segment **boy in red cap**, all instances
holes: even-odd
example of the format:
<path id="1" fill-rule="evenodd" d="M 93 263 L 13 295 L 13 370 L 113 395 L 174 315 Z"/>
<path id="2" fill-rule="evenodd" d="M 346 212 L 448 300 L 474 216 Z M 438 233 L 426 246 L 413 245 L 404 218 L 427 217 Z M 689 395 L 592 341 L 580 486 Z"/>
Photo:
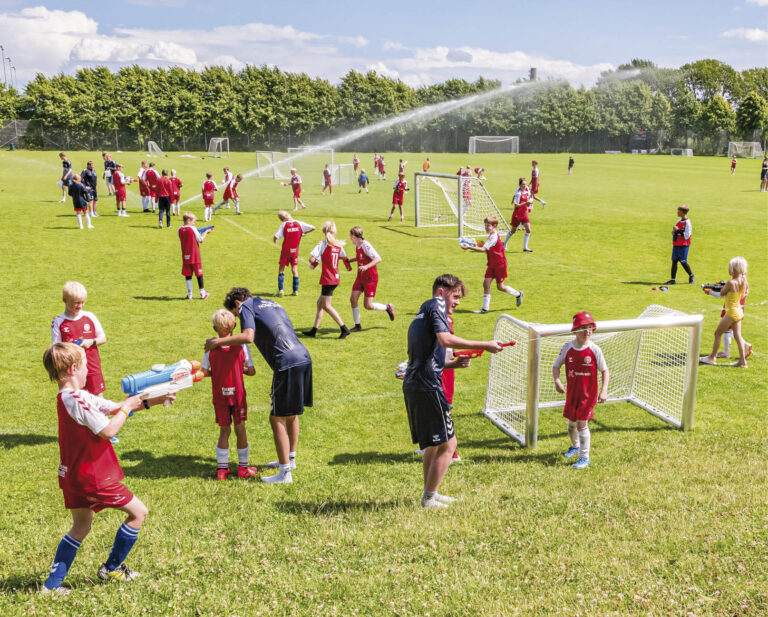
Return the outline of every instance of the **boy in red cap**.
<path id="1" fill-rule="evenodd" d="M 568 431 L 572 444 L 563 456 L 568 459 L 579 453 L 579 459 L 572 467 L 580 470 L 589 466 L 590 433 L 588 423 L 594 416 L 594 408 L 596 404 L 605 402 L 607 398 L 609 378 L 608 368 L 600 348 L 589 340 L 596 327 L 595 321 L 589 312 L 583 311 L 574 315 L 572 330 L 576 338 L 564 345 L 553 365 L 554 386 L 559 393 L 567 393 L 563 416 L 568 419 Z M 567 391 L 560 379 L 560 367 L 566 363 Z M 598 370 L 602 377 L 602 387 L 598 394 Z"/>

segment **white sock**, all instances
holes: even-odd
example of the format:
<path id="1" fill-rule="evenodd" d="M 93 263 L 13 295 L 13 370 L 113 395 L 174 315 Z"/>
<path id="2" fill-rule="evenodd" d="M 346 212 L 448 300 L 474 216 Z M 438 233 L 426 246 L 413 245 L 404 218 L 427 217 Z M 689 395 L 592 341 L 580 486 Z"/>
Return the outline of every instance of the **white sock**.
<path id="1" fill-rule="evenodd" d="M 185 279 L 186 287 L 187 287 L 188 295 L 191 295 L 193 291 L 192 279 Z"/>
<path id="2" fill-rule="evenodd" d="M 530 236 L 530 233 L 526 232 L 524 234 L 524 244 L 523 242 L 524 249 L 529 249 L 528 244 Z"/>
<path id="3" fill-rule="evenodd" d="M 204 217 L 205 221 L 210 221 L 211 219 L 211 208 L 210 206 L 206 206 L 205 209 L 205 213 Z"/>
<path id="4" fill-rule="evenodd" d="M 356 325 L 360 324 L 360 311 L 361 313 L 359 306 L 357 307 L 353 307 L 352 309 L 352 313 L 354 324 Z"/>
<path id="5" fill-rule="evenodd" d="M 249 458 L 249 445 L 245 446 L 247 447 L 241 449 L 239 448 L 237 449 L 238 457 L 238 462 L 239 466 L 248 466 Z"/>
<path id="6" fill-rule="evenodd" d="M 235 199 L 234 201 L 235 205 L 236 213 L 238 213 L 240 212 L 240 208 L 239 199 Z"/>
<path id="7" fill-rule="evenodd" d="M 85 216 L 85 220 L 88 227 L 92 226 L 90 215 L 87 211 L 84 216 Z"/>
<path id="8" fill-rule="evenodd" d="M 730 351 L 731 343 L 733 339 L 733 335 L 731 331 L 726 331 L 723 336 L 723 347 L 724 353 L 728 356 L 730 356 Z"/>
<path id="9" fill-rule="evenodd" d="M 505 249 L 509 240 L 512 236 L 513 235 L 511 231 L 507 233 L 504 242 Z"/>
<path id="10" fill-rule="evenodd" d="M 579 432 L 577 428 L 577 423 L 570 420 L 569 419 L 567 427 L 568 433 L 571 441 L 572 447 L 579 448 Z"/>
<path id="11" fill-rule="evenodd" d="M 381 311 L 385 311 L 386 309 L 386 304 L 378 303 L 374 302 L 373 305 L 373 309 L 376 310 Z"/>
<path id="12" fill-rule="evenodd" d="M 580 446 L 579 454 L 580 458 L 589 458 L 589 452 L 590 448 L 591 436 L 589 428 L 585 427 L 584 429 L 578 430 L 578 434 L 580 442 Z"/>
<path id="13" fill-rule="evenodd" d="M 78 223 L 80 229 L 83 229 L 82 217 L 79 213 L 76 215 Z"/>
<path id="14" fill-rule="evenodd" d="M 504 285 L 504 292 L 506 293 L 514 296 L 518 296 L 519 292 L 513 288 L 507 285 Z"/>
<path id="15" fill-rule="evenodd" d="M 219 468 L 228 468 L 229 460 L 229 449 L 222 449 L 217 446 L 215 449 L 216 454 L 217 466 Z"/>
<path id="16" fill-rule="evenodd" d="M 490 309 L 491 295 L 489 294 L 484 294 L 483 297 L 482 307 L 485 311 Z"/>

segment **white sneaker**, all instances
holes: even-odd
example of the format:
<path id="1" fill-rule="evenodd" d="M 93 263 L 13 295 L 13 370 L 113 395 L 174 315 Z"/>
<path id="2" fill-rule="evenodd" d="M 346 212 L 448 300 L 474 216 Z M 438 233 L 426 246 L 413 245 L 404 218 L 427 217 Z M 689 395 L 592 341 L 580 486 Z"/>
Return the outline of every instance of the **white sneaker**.
<path id="1" fill-rule="evenodd" d="M 64 596 L 70 594 L 72 590 L 68 588 L 61 586 L 51 589 L 46 588 L 48 587 L 43 586 L 39 591 L 40 594 L 51 594 L 60 596 Z"/>
<path id="2" fill-rule="evenodd" d="M 94 229 L 96 228 L 92 225 L 90 224 L 86 227 L 89 229 Z"/>
<path id="3" fill-rule="evenodd" d="M 279 461 L 273 461 L 267 463 L 263 465 L 263 467 L 268 468 L 279 468 L 280 464 Z M 296 469 L 296 464 L 294 459 L 291 459 L 289 463 L 290 465 L 290 469 Z"/>
<path id="4" fill-rule="evenodd" d="M 448 504 L 455 503 L 458 499 L 451 497 L 443 495 L 439 494 L 435 495 L 434 499 L 439 502 L 444 504 Z"/>
<path id="5" fill-rule="evenodd" d="M 448 508 L 449 506 L 445 503 L 440 502 L 435 498 L 430 499 L 426 499 L 422 497 L 421 502 L 421 506 L 426 509 L 435 509 Z"/>
<path id="6" fill-rule="evenodd" d="M 66 198 L 62 198 L 59 202 L 60 203 L 64 203 L 66 200 Z"/>
<path id="7" fill-rule="evenodd" d="M 279 473 L 275 475 L 268 477 L 261 477 L 262 482 L 269 483 L 292 483 L 292 476 L 290 472 L 285 473 Z"/>

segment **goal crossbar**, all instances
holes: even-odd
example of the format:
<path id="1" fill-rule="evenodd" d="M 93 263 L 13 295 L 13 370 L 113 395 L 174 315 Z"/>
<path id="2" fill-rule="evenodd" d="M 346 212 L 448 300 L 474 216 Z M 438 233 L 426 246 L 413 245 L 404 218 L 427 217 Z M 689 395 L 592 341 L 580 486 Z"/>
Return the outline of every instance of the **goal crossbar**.
<path id="1" fill-rule="evenodd" d="M 470 136 L 469 139 L 468 153 L 472 155 L 483 153 L 504 153 L 515 154 L 519 153 L 519 136 Z M 482 148 L 482 144 L 493 144 L 487 149 Z M 481 145 L 480 149 L 477 145 Z"/>
<path id="2" fill-rule="evenodd" d="M 729 142 L 728 157 L 755 158 L 763 158 L 764 152 L 760 142 Z"/>

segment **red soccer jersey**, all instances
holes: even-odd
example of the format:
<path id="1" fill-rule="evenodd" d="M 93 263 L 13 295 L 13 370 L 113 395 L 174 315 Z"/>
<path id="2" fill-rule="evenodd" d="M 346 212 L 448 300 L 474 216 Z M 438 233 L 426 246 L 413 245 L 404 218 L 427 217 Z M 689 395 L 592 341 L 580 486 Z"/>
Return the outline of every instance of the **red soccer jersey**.
<path id="1" fill-rule="evenodd" d="M 177 177 L 174 176 L 169 179 L 171 184 L 171 194 L 172 198 L 176 198 L 180 197 L 180 188 L 183 186 L 181 180 Z"/>
<path id="2" fill-rule="evenodd" d="M 119 190 L 124 190 L 126 185 L 125 181 L 125 177 L 123 173 L 119 171 L 115 171 L 112 175 L 113 183 L 114 186 L 117 192 Z"/>
<path id="3" fill-rule="evenodd" d="M 407 188 L 407 180 L 398 181 L 393 185 L 393 199 L 395 198 L 402 199 Z"/>
<path id="4" fill-rule="evenodd" d="M 169 178 L 166 176 L 160 176 L 157 181 L 157 193 L 158 197 L 171 197 L 172 193 L 172 185 Z"/>
<path id="5" fill-rule="evenodd" d="M 675 234 L 673 242 L 673 246 L 690 246 L 691 242 L 692 226 L 689 219 L 681 219 L 676 222 L 675 228 L 683 232 L 682 234 Z M 684 237 L 687 232 L 688 237 Z"/>
<path id="6" fill-rule="evenodd" d="M 199 244 L 201 237 L 199 233 L 195 227 L 184 225 L 179 228 L 178 233 L 180 239 L 183 264 L 201 264 L 201 258 Z"/>
<path id="7" fill-rule="evenodd" d="M 159 177 L 157 171 L 153 168 L 149 168 L 145 173 L 144 179 L 149 187 L 151 192 L 156 192 L 158 187 L 158 181 Z"/>
<path id="8" fill-rule="evenodd" d="M 591 342 L 583 348 L 579 349 L 576 345 L 574 340 L 563 346 L 554 364 L 555 367 L 565 366 L 567 384 L 566 389 L 566 401 L 563 416 L 573 421 L 593 419 L 593 410 L 598 398 L 598 373 L 607 369 L 603 354 L 599 347 Z"/>
<path id="9" fill-rule="evenodd" d="M 504 244 L 500 240 L 497 231 L 492 231 L 483 246 L 486 252 L 487 262 L 487 266 L 490 268 L 499 268 L 508 266 L 505 254 Z"/>
<path id="10" fill-rule="evenodd" d="M 236 199 L 240 198 L 237 192 L 237 187 L 239 183 L 239 181 L 233 180 L 230 184 L 230 189 L 232 197 L 232 198 Z"/>
<path id="11" fill-rule="evenodd" d="M 369 242 L 364 240 L 360 246 L 356 247 L 356 260 L 358 267 L 357 279 L 358 279 L 362 282 L 369 282 L 378 281 L 378 273 L 377 266 L 375 265 L 360 273 L 360 267 L 368 265 L 378 257 L 378 254 Z"/>
<path id="12" fill-rule="evenodd" d="M 312 256 L 317 260 L 321 262 L 322 268 L 321 277 L 319 283 L 321 285 L 338 285 L 340 279 L 338 265 L 339 257 L 346 257 L 343 247 L 330 245 L 325 241 L 321 241 L 312 252 Z"/>
<path id="13" fill-rule="evenodd" d="M 306 225 L 299 221 L 293 220 L 283 222 L 275 235 L 276 238 L 283 238 L 282 251 L 293 255 L 297 253 L 301 239 L 304 233 L 310 226 Z"/>
<path id="14" fill-rule="evenodd" d="M 64 389 L 58 393 L 57 402 L 60 459 L 59 472 L 59 486 L 63 489 L 86 491 L 97 490 L 117 483 L 124 477 L 111 443 L 97 435 L 109 424 L 109 418 L 104 414 L 115 408 L 115 403 L 81 390 Z"/>
<path id="15" fill-rule="evenodd" d="M 95 339 L 104 335 L 104 331 L 99 321 L 93 313 L 86 311 L 81 311 L 77 318 L 70 318 L 64 313 L 54 318 L 51 325 L 51 333 L 52 343 L 63 342 L 74 342 L 81 339 Z M 101 366 L 100 355 L 96 344 L 84 350 L 86 355 L 87 373 L 86 389 L 93 394 L 99 394 L 105 390 L 105 386 Z"/>
<path id="16" fill-rule="evenodd" d="M 212 205 L 214 200 L 214 193 L 216 190 L 216 183 L 212 180 L 206 180 L 202 185 L 202 194 L 205 205 Z"/>
<path id="17" fill-rule="evenodd" d="M 212 401 L 214 405 L 229 405 L 241 408 L 247 408 L 247 402 L 243 376 L 243 369 L 246 362 L 246 348 L 238 345 L 221 346 L 212 350 L 205 355 L 203 362 L 203 368 L 209 369 L 211 373 L 212 393 Z"/>

